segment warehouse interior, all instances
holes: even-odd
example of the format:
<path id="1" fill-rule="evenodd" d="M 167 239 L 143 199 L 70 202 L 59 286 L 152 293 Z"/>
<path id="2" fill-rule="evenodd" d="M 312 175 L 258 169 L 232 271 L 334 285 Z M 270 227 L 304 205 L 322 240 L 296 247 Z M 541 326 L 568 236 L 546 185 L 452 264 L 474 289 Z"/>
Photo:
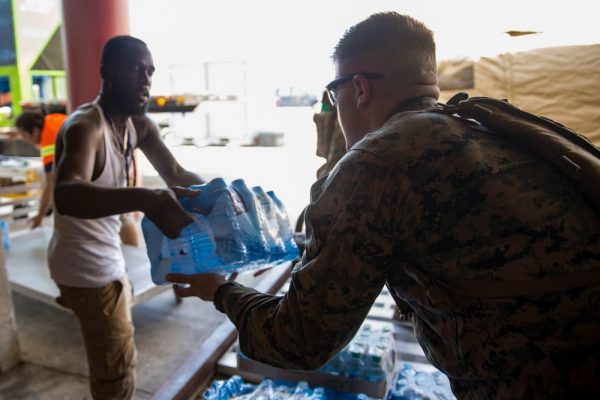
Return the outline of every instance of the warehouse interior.
<path id="1" fill-rule="evenodd" d="M 311 238 L 304 219 L 313 184 L 332 170 L 345 151 L 344 137 L 328 107 L 325 85 L 336 77 L 331 55 L 344 30 L 374 13 L 392 11 L 417 17 L 433 30 L 436 42 L 439 102 L 446 102 L 459 92 L 505 100 L 525 111 L 554 120 L 585 137 L 596 148 L 600 147 L 600 28 L 587 1 L 530 2 L 526 6 L 512 0 L 489 6 L 466 0 L 450 5 L 446 2 L 376 1 L 361 6 L 335 0 L 326 4 L 311 0 L 300 2 L 199 2 L 192 0 L 0 0 L 0 229 L 0 399 L 92 399 L 86 350 L 76 315 L 55 301 L 61 295 L 48 267 L 48 246 L 53 236 L 55 210 L 46 214 L 35 229 L 31 222 L 38 212 L 46 179 L 43 151 L 17 135 L 16 118 L 27 110 L 70 115 L 78 107 L 96 98 L 102 85 L 99 68 L 102 47 L 110 37 L 129 34 L 145 41 L 154 59 L 155 68 L 147 115 L 156 125 L 164 144 L 182 167 L 201 176 L 205 182 L 220 178 L 228 182 L 240 179 L 278 194 L 299 252 L 297 256 L 250 271 L 241 272 L 235 281 L 263 293 L 285 297 L 293 268 Z M 241 353 L 236 326 L 209 301 L 178 296 L 172 284 L 156 284 L 150 246 L 145 242 L 141 211 L 134 216 L 132 245 L 123 240 L 120 246 L 133 293 L 131 310 L 137 353 L 134 399 L 210 399 L 242 398 L 279 399 L 402 399 L 431 397 L 399 397 L 410 376 L 420 376 L 440 391 L 439 398 L 454 399 L 447 377 L 433 365 L 414 334 L 412 322 L 402 316 L 387 286 L 377 297 L 353 341 L 339 355 L 340 363 L 351 361 L 351 347 L 362 335 L 393 335 L 384 355 L 388 365 L 383 378 L 373 381 L 320 369 L 312 371 L 277 368 L 248 358 Z M 158 190 L 168 185 L 142 150 L 134 152 L 136 186 Z M 276 381 L 266 398 L 227 394 L 224 388 L 239 375 L 247 385 L 245 393 Z M 309 382 L 311 395 L 291 395 L 298 382 Z M 322 386 L 328 395 L 319 398 L 315 389 Z M 277 384 L 293 388 L 288 393 Z"/>

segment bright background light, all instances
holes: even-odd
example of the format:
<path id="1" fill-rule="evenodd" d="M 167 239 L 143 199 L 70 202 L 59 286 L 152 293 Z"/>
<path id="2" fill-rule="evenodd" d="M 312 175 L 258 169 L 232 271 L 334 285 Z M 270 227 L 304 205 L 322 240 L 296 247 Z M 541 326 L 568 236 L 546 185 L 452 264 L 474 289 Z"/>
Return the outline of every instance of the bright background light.
<path id="1" fill-rule="evenodd" d="M 435 33 L 439 60 L 468 58 L 475 60 L 479 57 L 552 46 L 600 43 L 600 25 L 594 0 L 506 0 L 493 2 L 483 0 L 345 1 L 335 0 L 283 1 L 151 0 L 130 0 L 131 33 L 147 42 L 157 67 L 152 90 L 154 94 L 171 94 L 179 86 L 193 92 L 202 78 L 200 71 L 195 76 L 193 64 L 182 77 L 182 69 L 173 65 L 220 61 L 244 61 L 246 66 L 247 130 L 271 130 L 285 132 L 285 146 L 272 148 L 232 147 L 227 148 L 179 146 L 171 149 L 185 168 L 200 172 L 207 179 L 220 175 L 228 180 L 242 177 L 251 184 L 274 190 L 284 202 L 293 221 L 308 202 L 309 187 L 315 181 L 315 172 L 324 160 L 315 156 L 316 130 L 311 118 L 316 110 L 306 107 L 275 107 L 275 89 L 288 92 L 293 87 L 296 94 L 308 93 L 319 96 L 325 84 L 334 77 L 330 56 L 335 45 L 346 29 L 376 12 L 392 10 L 415 17 L 430 27 Z M 178 119 L 176 125 L 187 132 L 197 132 L 205 122 L 201 113 L 195 112 Z M 542 32 L 535 35 L 511 37 L 504 32 L 513 30 Z M 143 162 L 142 169 L 148 175 L 152 166 Z M 227 114 L 228 120 L 236 121 L 234 114 Z M 232 135 L 239 135 L 238 130 L 228 129 Z M 185 83 L 172 85 L 171 80 Z"/>
<path id="2" fill-rule="evenodd" d="M 153 92 L 164 93 L 171 89 L 168 68 L 173 64 L 213 61 L 243 60 L 247 62 L 249 94 L 259 96 L 268 94 L 272 96 L 276 87 L 294 87 L 313 93 L 319 93 L 324 84 L 333 78 L 333 70 L 330 57 L 333 48 L 345 29 L 376 12 L 391 10 L 410 15 L 422 21 L 435 32 L 439 60 L 461 58 L 476 59 L 481 56 L 553 46 L 600 43 L 600 25 L 598 21 L 598 7 L 593 0 L 505 0 L 496 2 L 476 0 L 408 0 L 400 1 L 372 0 L 365 2 L 330 0 L 285 1 L 279 0 L 256 1 L 144 0 L 130 0 L 131 31 L 148 43 L 158 67 Z M 510 38 L 505 32 L 510 30 L 536 31 L 540 34 Z"/>

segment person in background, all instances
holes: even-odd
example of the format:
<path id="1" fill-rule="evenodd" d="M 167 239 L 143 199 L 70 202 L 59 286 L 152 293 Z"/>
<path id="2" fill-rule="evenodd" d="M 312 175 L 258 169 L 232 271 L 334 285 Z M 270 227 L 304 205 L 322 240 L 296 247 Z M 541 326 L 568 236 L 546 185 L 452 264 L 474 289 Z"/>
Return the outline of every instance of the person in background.
<path id="1" fill-rule="evenodd" d="M 429 361 L 449 377 L 453 391 L 458 399 L 554 399 L 598 397 L 600 386 L 600 215 L 594 205 L 567 175 L 553 165 L 463 119 L 428 111 L 439 106 L 434 35 L 424 24 L 408 16 L 391 12 L 375 14 L 347 30 L 334 50 L 335 79 L 326 86 L 338 116 L 348 151 L 330 173 L 313 185 L 305 219 L 309 241 L 301 262 L 292 270 L 290 286 L 285 296 L 270 296 L 224 279 L 220 274 L 168 275 L 168 281 L 185 284 L 175 289 L 181 297 L 196 296 L 211 302 L 231 319 L 239 331 L 240 351 L 255 360 L 291 369 L 315 369 L 325 364 L 353 338 L 383 287 L 387 286 L 403 314 L 412 316 L 416 336 Z"/>
<path id="2" fill-rule="evenodd" d="M 35 228 L 41 225 L 43 219 L 51 209 L 52 197 L 53 166 L 55 150 L 55 139 L 67 116 L 61 113 L 51 113 L 46 115 L 40 111 L 25 111 L 15 120 L 15 127 L 19 136 L 25 141 L 38 148 L 40 152 L 45 173 L 44 185 L 37 214 L 31 220 L 31 227 Z"/>
<path id="3" fill-rule="evenodd" d="M 117 36 L 107 41 L 102 49 L 100 70 L 102 85 L 97 99 L 76 109 L 65 122 L 56 140 L 56 164 L 54 184 L 54 231 L 49 245 L 48 260 L 51 276 L 61 291 L 57 303 L 72 310 L 79 321 L 85 344 L 89 368 L 91 392 L 94 399 L 131 399 L 134 395 L 136 355 L 131 311 L 133 290 L 127 277 L 119 240 L 120 214 L 141 211 L 168 237 L 176 238 L 182 228 L 193 221 L 180 204 L 175 196 L 193 196 L 199 193 L 182 187 L 205 183 L 198 175 L 182 168 L 161 139 L 156 124 L 146 115 L 152 78 L 155 69 L 151 53 L 144 42 L 131 36 Z M 131 177 L 136 169 L 133 154 L 136 148 L 140 149 L 170 188 L 152 189 L 134 186 Z"/>

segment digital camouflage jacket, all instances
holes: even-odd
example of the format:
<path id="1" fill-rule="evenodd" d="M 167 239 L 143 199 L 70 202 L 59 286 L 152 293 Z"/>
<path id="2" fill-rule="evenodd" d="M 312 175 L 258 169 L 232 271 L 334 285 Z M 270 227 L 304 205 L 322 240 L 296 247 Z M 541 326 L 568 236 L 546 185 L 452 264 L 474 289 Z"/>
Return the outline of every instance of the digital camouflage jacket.
<path id="1" fill-rule="evenodd" d="M 600 385 L 600 286 L 571 287 L 569 276 L 580 273 L 597 274 L 600 269 L 600 218 L 588 200 L 575 190 L 568 179 L 541 160 L 491 136 L 478 126 L 455 117 L 419 111 L 436 105 L 434 98 L 420 98 L 406 104 L 379 129 L 355 144 L 328 176 L 316 182 L 311 189 L 311 202 L 305 215 L 309 242 L 302 261 L 293 269 L 288 293 L 282 297 L 266 295 L 242 286 L 228 286 L 214 303 L 238 326 L 241 350 L 254 359 L 285 368 L 314 369 L 324 364 L 351 340 L 385 284 L 403 312 L 412 312 L 417 338 L 430 362 L 449 376 L 453 390 L 459 399 L 566 398 L 563 390 L 569 389 L 570 395 L 585 394 L 584 385 Z M 467 294 L 453 290 L 454 283 L 493 285 L 490 297 L 485 293 Z M 564 287 L 539 291 L 539 282 L 564 281 Z M 511 289 L 510 282 L 520 283 L 518 293 Z M 532 283 L 531 293 L 521 289 Z"/>

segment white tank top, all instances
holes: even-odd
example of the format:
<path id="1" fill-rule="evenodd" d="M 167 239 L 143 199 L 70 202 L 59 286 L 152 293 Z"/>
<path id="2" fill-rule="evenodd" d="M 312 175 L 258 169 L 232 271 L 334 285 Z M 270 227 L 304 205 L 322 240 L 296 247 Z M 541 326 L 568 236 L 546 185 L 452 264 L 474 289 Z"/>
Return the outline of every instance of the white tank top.
<path id="1" fill-rule="evenodd" d="M 125 272 L 125 264 L 120 245 L 120 239 L 119 234 L 121 223 L 118 215 L 94 219 L 81 219 L 59 214 L 54 207 L 54 231 L 49 245 L 48 260 L 51 276 L 57 284 L 79 287 L 101 287 L 122 277 Z M 125 158 L 115 146 L 112 137 L 113 133 L 112 128 L 107 122 L 104 114 L 99 104 L 95 102 L 80 106 L 80 109 L 92 107 L 96 108 L 100 115 L 104 137 L 105 155 L 105 164 L 99 176 L 91 182 L 95 184 L 110 187 L 122 187 L 126 186 L 125 169 Z M 129 144 L 136 148 L 137 136 L 132 121 L 128 118 L 127 125 L 131 139 Z"/>

